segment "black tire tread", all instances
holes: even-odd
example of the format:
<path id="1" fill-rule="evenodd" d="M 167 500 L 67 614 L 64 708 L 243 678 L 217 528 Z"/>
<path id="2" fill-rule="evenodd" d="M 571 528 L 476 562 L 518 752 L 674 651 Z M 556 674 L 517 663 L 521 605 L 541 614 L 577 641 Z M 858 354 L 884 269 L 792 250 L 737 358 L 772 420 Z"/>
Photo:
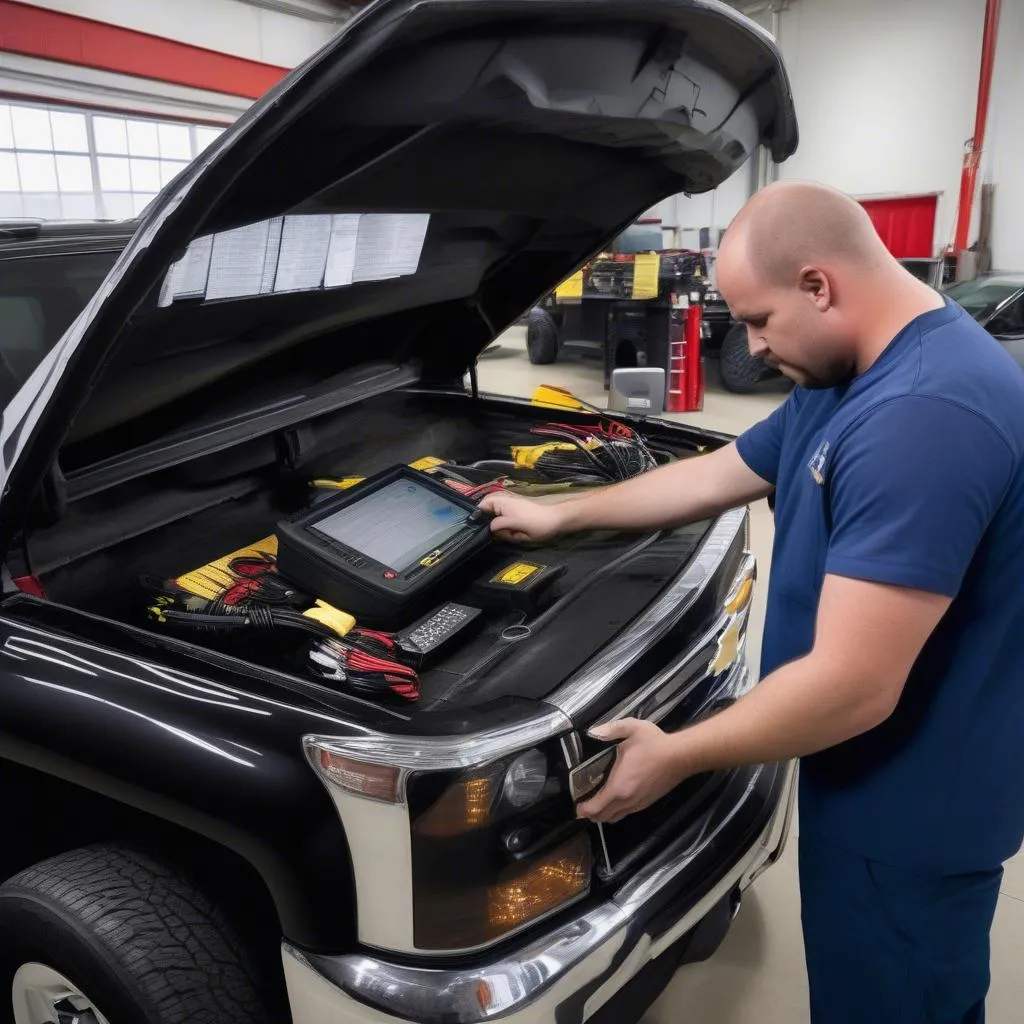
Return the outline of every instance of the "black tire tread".
<path id="1" fill-rule="evenodd" d="M 536 365 L 546 365 L 556 362 L 558 354 L 558 327 L 552 316 L 545 309 L 533 308 L 529 314 L 527 329 L 527 349 L 530 362 Z"/>
<path id="2" fill-rule="evenodd" d="M 749 393 L 770 373 L 763 361 L 750 355 L 745 328 L 739 323 L 730 328 L 722 342 L 719 359 L 721 380 L 726 389 L 735 393 Z"/>
<path id="3" fill-rule="evenodd" d="M 161 1024 L 270 1024 L 258 980 L 242 942 L 213 902 L 172 868 L 141 852 L 120 846 L 106 845 L 77 849 L 32 866 L 0 886 L 0 896 L 34 900 L 89 933 L 105 954 L 104 958 L 152 1012 L 152 1020 Z M 86 979 L 74 979 L 85 988 Z"/>

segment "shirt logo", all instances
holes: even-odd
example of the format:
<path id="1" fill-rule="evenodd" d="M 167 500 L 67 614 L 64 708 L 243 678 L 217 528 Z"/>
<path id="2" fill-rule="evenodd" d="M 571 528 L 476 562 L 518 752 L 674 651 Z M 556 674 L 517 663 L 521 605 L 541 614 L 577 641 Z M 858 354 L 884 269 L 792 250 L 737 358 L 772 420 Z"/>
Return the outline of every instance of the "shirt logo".
<path id="1" fill-rule="evenodd" d="M 808 464 L 808 468 L 815 482 L 819 487 L 824 485 L 824 475 L 825 465 L 830 449 L 830 442 L 826 440 L 819 445 Z"/>

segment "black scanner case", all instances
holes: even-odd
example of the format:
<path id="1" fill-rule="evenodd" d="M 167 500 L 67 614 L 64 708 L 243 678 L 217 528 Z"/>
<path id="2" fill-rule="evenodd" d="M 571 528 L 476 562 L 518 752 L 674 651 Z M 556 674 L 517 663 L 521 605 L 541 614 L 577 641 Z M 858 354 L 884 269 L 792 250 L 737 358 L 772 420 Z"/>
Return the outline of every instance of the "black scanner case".
<path id="1" fill-rule="evenodd" d="M 360 624 L 392 629 L 404 625 L 446 599 L 477 566 L 481 553 L 491 544 L 490 516 L 479 515 L 476 502 L 431 476 L 406 466 L 395 466 L 278 524 L 278 569 L 281 575 L 307 592 L 356 617 Z M 388 486 L 404 480 L 416 484 L 465 512 L 465 521 L 459 531 L 436 547 L 426 548 L 408 567 L 388 565 L 325 534 L 316 527 L 340 512 L 368 500 Z M 383 521 L 380 530 L 389 528 Z"/>

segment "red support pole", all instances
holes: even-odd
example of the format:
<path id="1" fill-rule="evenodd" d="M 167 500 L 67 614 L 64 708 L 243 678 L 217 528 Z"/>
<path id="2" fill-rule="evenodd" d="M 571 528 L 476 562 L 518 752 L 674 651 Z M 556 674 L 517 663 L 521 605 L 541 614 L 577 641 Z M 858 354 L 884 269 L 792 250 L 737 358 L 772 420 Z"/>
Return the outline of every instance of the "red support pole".
<path id="1" fill-rule="evenodd" d="M 1001 0 L 987 0 L 986 7 L 974 135 L 969 143 L 964 158 L 961 180 L 958 214 L 955 237 L 955 248 L 958 253 L 968 248 L 971 219 L 981 154 L 984 144 L 992 77 L 994 65 Z"/>

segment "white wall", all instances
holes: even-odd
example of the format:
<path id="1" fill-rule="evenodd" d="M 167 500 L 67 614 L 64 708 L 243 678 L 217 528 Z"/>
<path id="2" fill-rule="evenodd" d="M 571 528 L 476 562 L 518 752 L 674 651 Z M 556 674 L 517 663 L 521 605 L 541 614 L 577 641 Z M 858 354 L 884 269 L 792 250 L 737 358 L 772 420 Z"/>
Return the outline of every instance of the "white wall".
<path id="1" fill-rule="evenodd" d="M 712 192 L 691 196 L 682 194 L 669 198 L 648 211 L 648 216 L 660 218 L 666 231 L 666 245 L 699 248 L 699 230 L 706 227 L 721 231 L 726 227 L 751 195 L 753 189 L 756 159 L 751 159 L 738 170 L 717 189 Z M 714 247 L 716 236 L 711 239 Z"/>
<path id="2" fill-rule="evenodd" d="M 780 44 L 792 81 L 801 138 L 798 152 L 780 167 L 780 176 L 821 180 L 858 196 L 940 192 L 935 241 L 938 247 L 951 240 L 955 220 L 964 142 L 973 134 L 985 0 L 815 0 L 794 0 L 781 15 Z"/>
<path id="3" fill-rule="evenodd" d="M 36 6 L 124 27 L 224 53 L 283 67 L 295 67 L 329 40 L 344 19 L 344 13 L 335 6 L 315 0 L 294 0 L 275 4 L 279 11 L 242 0 L 32 0 Z"/>
<path id="4" fill-rule="evenodd" d="M 1024 0 L 1003 0 L 990 106 L 986 148 L 983 154 L 982 169 L 985 180 L 994 183 L 992 246 L 992 264 L 995 269 L 1024 270 L 1024 117 Z"/>

